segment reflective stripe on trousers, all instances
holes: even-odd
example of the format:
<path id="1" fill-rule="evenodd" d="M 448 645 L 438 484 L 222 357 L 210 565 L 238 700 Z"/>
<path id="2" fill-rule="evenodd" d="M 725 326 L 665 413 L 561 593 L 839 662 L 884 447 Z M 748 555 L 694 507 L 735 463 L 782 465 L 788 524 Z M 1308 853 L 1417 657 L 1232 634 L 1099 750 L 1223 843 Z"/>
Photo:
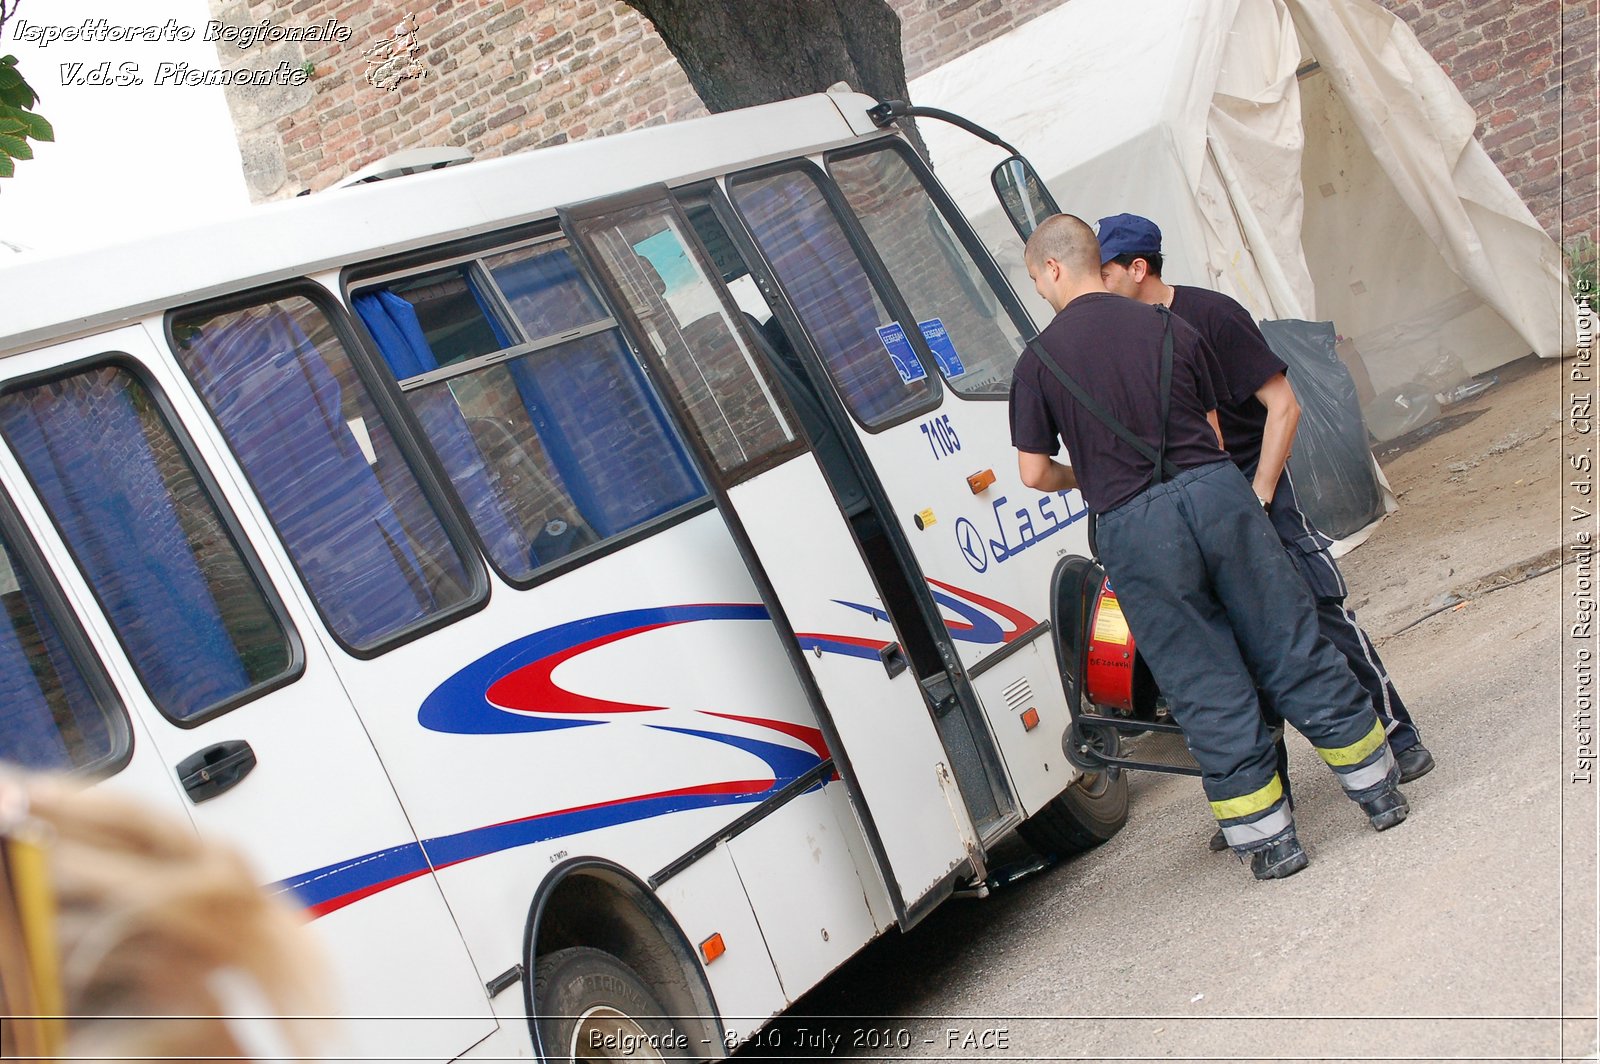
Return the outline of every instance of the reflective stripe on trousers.
<path id="1" fill-rule="evenodd" d="M 1391 777 L 1398 774 L 1396 762 L 1387 742 L 1383 722 L 1375 720 L 1371 729 L 1357 742 L 1340 748 L 1317 748 L 1317 752 L 1334 771 L 1346 793 L 1353 798 L 1361 799 L 1392 781 Z"/>
<path id="2" fill-rule="evenodd" d="M 1293 818 L 1280 777 L 1275 772 L 1268 784 L 1249 794 L 1211 802 L 1211 808 L 1229 846 L 1242 853 L 1261 848 L 1268 842 L 1293 828 Z"/>

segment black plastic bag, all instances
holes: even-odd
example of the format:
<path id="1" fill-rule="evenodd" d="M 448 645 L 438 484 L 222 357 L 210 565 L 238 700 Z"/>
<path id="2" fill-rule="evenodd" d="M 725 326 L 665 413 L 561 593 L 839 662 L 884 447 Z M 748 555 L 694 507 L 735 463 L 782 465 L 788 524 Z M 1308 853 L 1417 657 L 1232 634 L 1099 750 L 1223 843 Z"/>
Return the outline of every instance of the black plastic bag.
<path id="1" fill-rule="evenodd" d="M 1335 352 L 1337 337 L 1333 323 L 1295 320 L 1263 321 L 1259 325 L 1271 349 L 1288 367 L 1288 377 L 1301 407 L 1301 416 L 1289 465 L 1303 512 L 1321 531 L 1337 539 L 1346 537 L 1381 517 L 1384 511 L 1381 488 L 1374 471 L 1367 430 L 1352 377 Z"/>

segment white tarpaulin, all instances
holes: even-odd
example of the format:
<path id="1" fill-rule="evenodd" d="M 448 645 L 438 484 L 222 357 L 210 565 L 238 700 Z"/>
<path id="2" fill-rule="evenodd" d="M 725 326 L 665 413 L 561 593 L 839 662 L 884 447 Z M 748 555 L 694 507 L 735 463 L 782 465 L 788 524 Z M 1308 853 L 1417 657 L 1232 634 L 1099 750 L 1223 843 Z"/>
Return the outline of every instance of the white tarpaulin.
<path id="1" fill-rule="evenodd" d="M 1369 0 L 1073 0 L 911 82 L 912 102 L 953 110 L 997 132 L 1029 157 L 1063 208 L 1088 220 L 1124 211 L 1150 216 L 1165 232 L 1166 280 L 1214 287 L 1235 296 L 1260 317 L 1329 320 L 1355 343 L 1377 392 L 1416 379 L 1443 358 L 1476 375 L 1533 351 L 1548 358 L 1573 351 L 1572 314 L 1557 248 L 1474 139 L 1474 113 L 1402 21 Z M 946 124 L 921 122 L 937 172 L 1024 293 L 1032 290 L 1020 265 L 1020 240 L 1001 214 L 987 180 L 1003 153 Z M 1035 302 L 1035 317 L 1047 320 L 1049 309 Z"/>

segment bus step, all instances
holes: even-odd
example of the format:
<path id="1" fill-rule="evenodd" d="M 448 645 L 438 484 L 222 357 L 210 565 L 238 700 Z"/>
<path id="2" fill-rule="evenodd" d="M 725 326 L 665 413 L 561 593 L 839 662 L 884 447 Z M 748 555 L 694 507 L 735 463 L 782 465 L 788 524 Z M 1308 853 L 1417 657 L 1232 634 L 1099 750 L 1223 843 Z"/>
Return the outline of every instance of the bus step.
<path id="1" fill-rule="evenodd" d="M 1064 751 L 1072 763 L 1082 769 L 1091 771 L 1111 766 L 1200 776 L 1201 770 L 1189 752 L 1181 731 L 1176 724 L 1084 713 L 1077 717 L 1064 740 Z"/>
<path id="2" fill-rule="evenodd" d="M 1113 762 L 1129 768 L 1144 768 L 1200 774 L 1200 768 L 1189 751 L 1181 733 L 1151 731 L 1136 737 L 1123 737 L 1121 743 L 1121 760 Z"/>

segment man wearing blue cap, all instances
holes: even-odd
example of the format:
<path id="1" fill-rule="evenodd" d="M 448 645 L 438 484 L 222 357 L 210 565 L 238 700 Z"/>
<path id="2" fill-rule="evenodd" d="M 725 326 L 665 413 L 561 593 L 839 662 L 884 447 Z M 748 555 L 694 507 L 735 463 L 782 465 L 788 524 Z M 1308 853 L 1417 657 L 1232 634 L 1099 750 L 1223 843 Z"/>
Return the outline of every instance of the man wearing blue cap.
<path id="1" fill-rule="evenodd" d="M 1257 879 L 1281 878 L 1305 868 L 1308 858 L 1299 843 L 1255 690 L 1259 684 L 1280 714 L 1310 739 L 1345 789 L 1380 832 L 1405 820 L 1409 807 L 1395 785 L 1397 770 L 1378 718 L 1339 654 L 1318 632 L 1314 605 L 1247 482 L 1220 446 L 1212 355 L 1195 330 L 1163 308 L 1150 308 L 1108 293 L 1100 277 L 1101 252 L 1092 230 L 1076 217 L 1055 214 L 1029 236 L 1024 259 L 1038 292 L 1058 313 L 1016 363 L 1010 399 L 1012 433 L 1022 482 L 1042 492 L 1077 488 L 1098 522 L 1098 549 L 1129 625 L 1202 771 L 1202 783 L 1227 844 L 1250 860 Z M 1065 442 L 1071 465 L 1053 459 Z"/>
<path id="2" fill-rule="evenodd" d="M 1428 773 L 1435 765 L 1372 643 L 1345 603 L 1348 588 L 1329 550 L 1332 541 L 1314 527 L 1301 510 L 1286 465 L 1299 417 L 1299 405 L 1286 376 L 1287 366 L 1273 354 L 1249 312 L 1231 297 L 1205 289 L 1170 285 L 1162 281 L 1161 231 L 1151 220 L 1134 214 L 1118 214 L 1099 220 L 1102 279 L 1110 291 L 1148 304 L 1165 306 L 1196 329 L 1208 343 L 1219 362 L 1228 397 L 1219 397 L 1218 416 L 1225 448 L 1247 479 L 1317 603 L 1318 622 L 1323 634 L 1341 651 L 1384 724 L 1404 783 Z M 1224 848 L 1220 838 L 1212 838 L 1214 849 Z"/>

